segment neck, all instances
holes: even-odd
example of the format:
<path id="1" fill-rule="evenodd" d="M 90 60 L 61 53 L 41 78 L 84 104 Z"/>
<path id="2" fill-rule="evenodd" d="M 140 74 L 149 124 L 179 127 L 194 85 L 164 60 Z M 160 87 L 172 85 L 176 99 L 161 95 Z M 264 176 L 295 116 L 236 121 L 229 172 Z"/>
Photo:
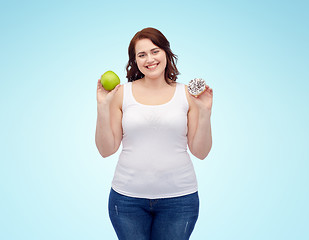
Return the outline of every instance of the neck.
<path id="1" fill-rule="evenodd" d="M 142 82 L 144 86 L 148 88 L 148 87 L 154 89 L 159 89 L 167 86 L 168 85 L 166 81 L 165 80 L 164 76 L 162 76 L 162 77 L 154 79 L 149 78 L 145 77 L 139 80 L 140 81 Z"/>

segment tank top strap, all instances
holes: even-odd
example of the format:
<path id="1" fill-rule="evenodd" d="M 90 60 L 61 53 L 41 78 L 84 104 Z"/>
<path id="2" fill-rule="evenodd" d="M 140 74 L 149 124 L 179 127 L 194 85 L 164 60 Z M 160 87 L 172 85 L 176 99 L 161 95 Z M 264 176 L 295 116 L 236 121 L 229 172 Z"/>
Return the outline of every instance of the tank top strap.
<path id="1" fill-rule="evenodd" d="M 180 104 L 187 109 L 189 108 L 189 106 L 186 95 L 185 84 L 177 82 L 176 85 L 175 93 L 173 97 L 171 105 L 174 107 L 177 107 L 174 105 L 178 105 Z M 136 102 L 133 96 L 132 91 L 132 82 L 128 82 L 123 85 L 123 100 L 122 109 L 124 112 L 128 105 L 136 105 Z"/>
<path id="2" fill-rule="evenodd" d="M 175 94 L 176 94 L 175 96 L 174 103 L 178 105 L 180 104 L 186 108 L 189 108 L 188 99 L 187 101 L 186 93 L 185 84 L 177 82 L 177 85 Z"/>
<path id="3" fill-rule="evenodd" d="M 128 105 L 134 104 L 134 100 L 132 94 L 132 82 L 128 82 L 123 85 L 123 99 L 122 110 L 124 111 Z"/>

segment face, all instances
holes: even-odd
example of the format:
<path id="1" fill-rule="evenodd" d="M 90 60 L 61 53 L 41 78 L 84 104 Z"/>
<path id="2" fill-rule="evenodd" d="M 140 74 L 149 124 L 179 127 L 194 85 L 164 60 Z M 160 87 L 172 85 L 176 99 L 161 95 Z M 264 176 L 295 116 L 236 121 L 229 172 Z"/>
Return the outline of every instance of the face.
<path id="1" fill-rule="evenodd" d="M 135 55 L 137 65 L 139 69 L 147 78 L 156 79 L 162 77 L 164 78 L 165 70 L 167 62 L 166 58 L 166 54 L 164 50 L 159 48 L 158 46 L 154 45 L 150 39 L 141 39 L 136 42 L 135 49 L 136 57 Z"/>

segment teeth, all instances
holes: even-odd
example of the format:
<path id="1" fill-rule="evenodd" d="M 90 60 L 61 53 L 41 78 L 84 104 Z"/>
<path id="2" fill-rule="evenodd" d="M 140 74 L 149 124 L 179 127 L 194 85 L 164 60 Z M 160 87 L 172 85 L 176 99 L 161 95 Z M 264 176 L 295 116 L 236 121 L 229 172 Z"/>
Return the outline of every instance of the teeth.
<path id="1" fill-rule="evenodd" d="M 150 69 L 154 68 L 158 65 L 157 64 L 153 65 L 147 67 Z"/>

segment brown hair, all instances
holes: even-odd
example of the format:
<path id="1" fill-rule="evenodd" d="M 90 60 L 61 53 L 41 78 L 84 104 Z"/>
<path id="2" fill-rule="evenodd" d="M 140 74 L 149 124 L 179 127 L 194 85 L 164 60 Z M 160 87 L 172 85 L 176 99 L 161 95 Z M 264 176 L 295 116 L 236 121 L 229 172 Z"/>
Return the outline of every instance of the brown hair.
<path id="1" fill-rule="evenodd" d="M 171 80 L 176 81 L 178 75 L 180 74 L 176 66 L 177 59 L 177 55 L 173 54 L 170 48 L 170 43 L 162 33 L 158 30 L 154 28 L 145 28 L 135 34 L 131 41 L 129 45 L 128 51 L 129 59 L 128 63 L 126 67 L 127 75 L 128 82 L 132 82 L 139 79 L 143 78 L 144 74 L 140 72 L 136 63 L 135 58 L 136 53 L 135 52 L 135 46 L 137 41 L 143 39 L 151 39 L 152 43 L 165 51 L 167 60 L 167 64 L 165 70 L 165 80 L 169 85 Z"/>

